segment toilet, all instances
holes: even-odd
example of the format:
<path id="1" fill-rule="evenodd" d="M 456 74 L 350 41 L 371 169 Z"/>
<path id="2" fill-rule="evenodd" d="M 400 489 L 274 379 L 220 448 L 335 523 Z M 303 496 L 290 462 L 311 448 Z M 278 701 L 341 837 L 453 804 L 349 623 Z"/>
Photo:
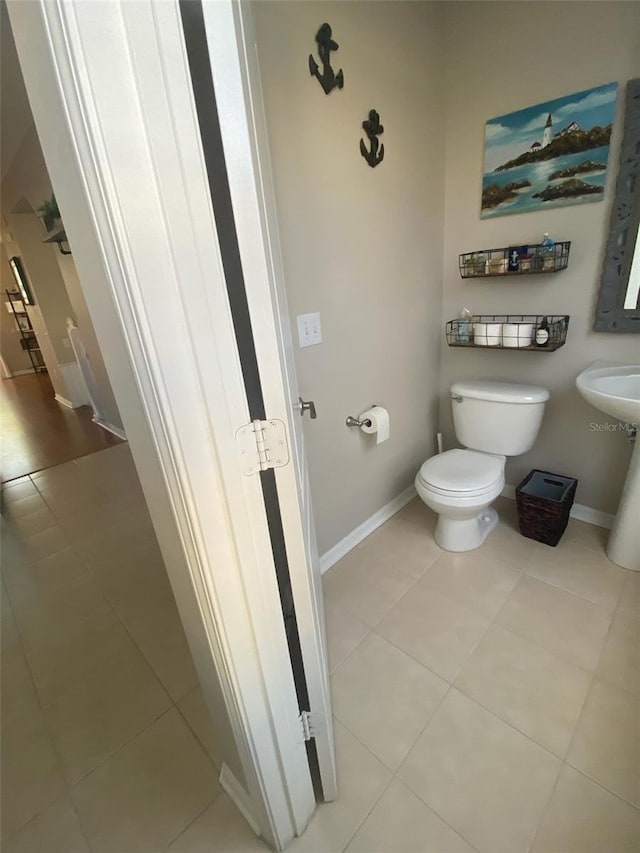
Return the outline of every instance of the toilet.
<path id="1" fill-rule="evenodd" d="M 482 544 L 498 522 L 498 514 L 490 505 L 501 493 L 505 485 L 504 473 L 506 457 L 523 454 L 532 447 L 538 434 L 549 392 L 542 387 L 494 381 L 460 381 L 450 386 L 454 427 L 458 441 L 467 449 L 453 449 L 429 458 L 421 467 L 414 481 L 419 497 L 439 515 L 434 540 L 445 550 L 459 552 L 475 549 Z"/>

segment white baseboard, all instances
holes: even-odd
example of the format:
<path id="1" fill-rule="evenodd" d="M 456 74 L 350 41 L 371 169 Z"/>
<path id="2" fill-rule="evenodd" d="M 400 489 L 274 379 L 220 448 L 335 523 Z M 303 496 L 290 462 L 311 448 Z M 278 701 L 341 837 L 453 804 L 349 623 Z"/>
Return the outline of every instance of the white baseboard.
<path id="1" fill-rule="evenodd" d="M 57 402 L 65 407 L 73 409 L 74 407 L 71 401 L 67 399 L 56 393 L 54 398 Z"/>
<path id="2" fill-rule="evenodd" d="M 94 418 L 94 422 L 101 427 L 107 431 L 111 433 L 124 440 L 127 440 L 126 435 L 123 429 L 118 427 L 103 420 L 98 419 Z"/>
<path id="3" fill-rule="evenodd" d="M 219 777 L 219 783 L 243 816 L 247 821 L 251 828 L 257 836 L 261 835 L 259 827 L 252 813 L 252 804 L 249 795 L 226 764 L 223 762 Z"/>
<path id="4" fill-rule="evenodd" d="M 28 369 L 26 369 L 11 371 L 11 376 L 4 378 L 12 378 L 18 376 L 36 373 L 36 371 L 33 367 Z"/>
<path id="5" fill-rule="evenodd" d="M 384 506 L 320 557 L 320 571 L 324 573 L 380 526 L 406 505 L 411 500 L 417 495 L 413 484 L 395 498 Z"/>
<path id="6" fill-rule="evenodd" d="M 571 518 L 608 529 L 613 527 L 615 516 L 584 505 L 573 503 L 570 513 Z M 515 487 L 506 484 L 502 492 L 502 496 L 515 501 Z"/>

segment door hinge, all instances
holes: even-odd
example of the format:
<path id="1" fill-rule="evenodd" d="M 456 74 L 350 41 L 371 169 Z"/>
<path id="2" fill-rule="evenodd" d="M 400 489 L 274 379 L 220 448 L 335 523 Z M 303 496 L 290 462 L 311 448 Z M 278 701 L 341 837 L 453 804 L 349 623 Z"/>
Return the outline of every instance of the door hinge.
<path id="1" fill-rule="evenodd" d="M 314 738 L 315 735 L 312 723 L 312 716 L 310 711 L 302 711 L 299 718 L 304 741 L 309 741 Z"/>
<path id="2" fill-rule="evenodd" d="M 242 471 L 245 476 L 249 476 L 264 470 L 283 467 L 289 463 L 289 451 L 285 424 L 282 420 L 273 419 L 264 421 L 256 420 L 241 427 L 236 434 L 236 444 Z"/>

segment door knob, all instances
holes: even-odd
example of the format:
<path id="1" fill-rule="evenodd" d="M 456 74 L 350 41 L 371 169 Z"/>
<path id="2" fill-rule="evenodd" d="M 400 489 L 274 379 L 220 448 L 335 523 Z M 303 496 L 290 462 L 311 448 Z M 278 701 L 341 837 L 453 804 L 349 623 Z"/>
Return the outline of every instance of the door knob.
<path id="1" fill-rule="evenodd" d="M 305 401 L 299 396 L 300 411 L 300 415 L 303 416 L 305 411 L 309 411 L 311 419 L 316 419 L 317 415 L 314 401 Z"/>

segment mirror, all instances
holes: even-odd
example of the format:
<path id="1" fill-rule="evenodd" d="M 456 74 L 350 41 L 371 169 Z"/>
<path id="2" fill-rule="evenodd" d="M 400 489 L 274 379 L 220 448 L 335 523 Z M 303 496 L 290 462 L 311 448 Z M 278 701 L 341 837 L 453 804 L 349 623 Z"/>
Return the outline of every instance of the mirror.
<path id="1" fill-rule="evenodd" d="M 618 175 L 610 229 L 606 250 L 601 285 L 594 326 L 594 331 L 625 333 L 640 333 L 640 245 L 638 241 L 638 234 L 640 219 L 640 78 L 628 81 L 626 89 L 624 126 Z"/>

